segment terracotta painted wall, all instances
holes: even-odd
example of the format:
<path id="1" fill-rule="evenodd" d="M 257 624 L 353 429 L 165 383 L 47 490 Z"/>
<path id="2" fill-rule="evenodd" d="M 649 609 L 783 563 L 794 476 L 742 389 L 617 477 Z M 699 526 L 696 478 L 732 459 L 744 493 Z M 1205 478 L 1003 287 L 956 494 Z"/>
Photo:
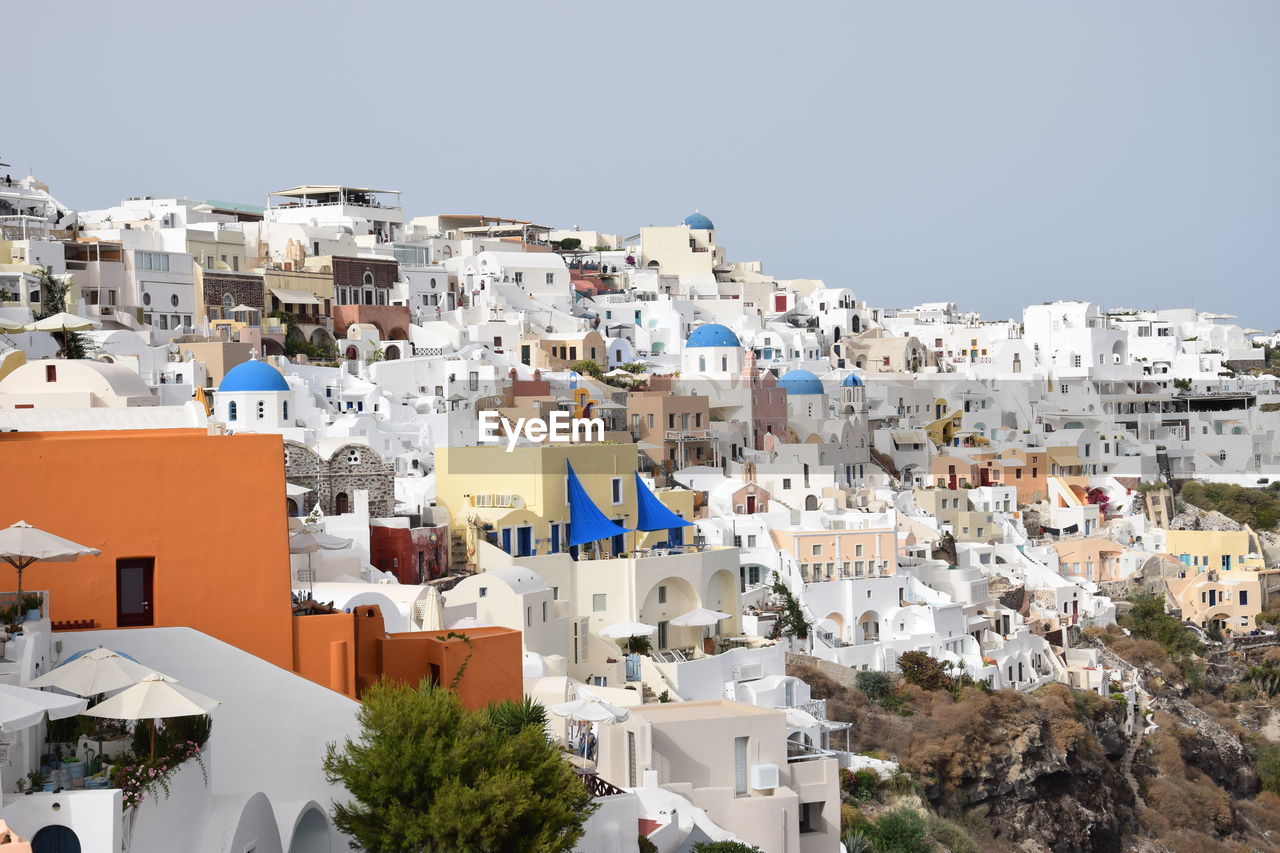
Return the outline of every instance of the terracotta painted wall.
<path id="1" fill-rule="evenodd" d="M 51 617 L 56 620 L 93 619 L 100 628 L 116 628 L 116 558 L 154 557 L 154 625 L 192 627 L 285 668 L 292 668 L 293 654 L 283 448 L 279 435 L 211 436 L 200 429 L 0 434 L 0 526 L 20 520 L 102 551 L 102 555 L 69 563 L 34 564 L 24 575 L 25 589 L 51 591 Z M 0 562 L 0 589 L 16 589 L 16 571 Z"/>
<path id="2" fill-rule="evenodd" d="M 506 628 L 491 627 L 465 630 L 471 644 L 457 637 L 447 637 L 448 631 L 428 632 L 389 635 L 380 642 L 381 670 L 389 678 L 413 684 L 431 676 L 431 664 L 438 666 L 440 684 L 448 686 L 464 663 L 466 667 L 456 688 L 464 706 L 475 709 L 506 699 L 518 701 L 523 694 L 521 636 L 519 631 Z"/>

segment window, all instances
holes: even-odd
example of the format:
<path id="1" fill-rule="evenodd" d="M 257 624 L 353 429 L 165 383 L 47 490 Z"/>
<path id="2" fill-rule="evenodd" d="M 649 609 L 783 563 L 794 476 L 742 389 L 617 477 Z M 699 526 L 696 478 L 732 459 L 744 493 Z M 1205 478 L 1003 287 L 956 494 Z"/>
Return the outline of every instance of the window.
<path id="1" fill-rule="evenodd" d="M 593 612 L 604 612 L 607 608 L 607 594 L 593 594 L 592 599 L 592 606 Z"/>
<path id="2" fill-rule="evenodd" d="M 523 272 L 518 271 L 514 273 L 514 281 L 517 285 L 521 285 L 523 282 Z"/>
<path id="3" fill-rule="evenodd" d="M 488 589 L 487 587 L 480 587 L 478 593 L 478 598 L 487 598 Z"/>
<path id="4" fill-rule="evenodd" d="M 623 503 L 623 483 L 622 478 L 612 478 L 611 483 L 611 499 L 613 504 L 616 505 Z"/>
<path id="5" fill-rule="evenodd" d="M 660 585 L 657 590 L 658 594 L 658 604 L 664 604 L 667 602 L 667 589 L 666 585 Z"/>
<path id="6" fill-rule="evenodd" d="M 548 604 L 545 600 L 541 603 L 542 621 L 545 623 L 548 619 Z"/>
<path id="7" fill-rule="evenodd" d="M 142 297 L 144 306 L 150 306 L 152 302 L 152 297 L 149 292 L 145 292 Z"/>
<path id="8" fill-rule="evenodd" d="M 228 410 L 228 420 L 233 421 L 237 420 L 237 403 L 233 401 L 229 403 Z"/>
<path id="9" fill-rule="evenodd" d="M 782 483 L 782 488 L 785 490 L 790 490 L 792 486 L 791 485 L 791 478 L 783 478 Z"/>
<path id="10" fill-rule="evenodd" d="M 812 556 L 818 556 L 822 555 L 822 544 L 813 544 L 812 547 Z"/>
<path id="11" fill-rule="evenodd" d="M 373 273 L 369 271 L 365 271 L 362 281 L 365 286 L 370 287 L 375 284 Z"/>
<path id="12" fill-rule="evenodd" d="M 179 303 L 179 298 L 177 294 L 172 294 L 170 300 L 172 307 L 178 307 Z"/>
<path id="13" fill-rule="evenodd" d="M 57 382 L 57 369 L 56 365 L 46 365 L 45 372 L 45 376 L 46 382 Z"/>
<path id="14" fill-rule="evenodd" d="M 748 749 L 749 737 L 736 737 L 734 743 L 735 791 L 735 796 L 745 796 L 748 791 L 747 771 Z"/>
<path id="15" fill-rule="evenodd" d="M 288 414 L 288 402 L 283 400 L 282 405 L 282 420 L 287 420 L 289 415 Z"/>
<path id="16" fill-rule="evenodd" d="M 548 272 L 545 276 L 545 284 L 551 285 L 555 283 L 555 278 L 554 273 Z"/>
<path id="17" fill-rule="evenodd" d="M 526 607 L 526 627 L 531 627 L 532 623 L 532 605 Z"/>
<path id="18" fill-rule="evenodd" d="M 1248 605 L 1248 590 L 1241 590 L 1239 593 L 1239 605 L 1244 606 Z"/>

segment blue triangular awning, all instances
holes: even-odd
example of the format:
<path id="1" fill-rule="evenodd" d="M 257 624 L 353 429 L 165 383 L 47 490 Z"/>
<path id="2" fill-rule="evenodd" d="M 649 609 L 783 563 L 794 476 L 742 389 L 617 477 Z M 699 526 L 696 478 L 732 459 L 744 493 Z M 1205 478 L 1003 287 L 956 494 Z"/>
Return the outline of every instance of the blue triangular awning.
<path id="1" fill-rule="evenodd" d="M 610 520 L 599 510 L 586 493 L 571 465 L 566 460 L 568 481 L 570 517 L 569 546 L 575 546 L 627 533 L 629 529 L 621 526 Z"/>
<path id="2" fill-rule="evenodd" d="M 666 530 L 686 526 L 693 526 L 693 522 L 685 519 L 668 509 L 644 483 L 637 471 L 634 475 L 636 488 L 638 512 L 637 530 L 644 531 Z"/>

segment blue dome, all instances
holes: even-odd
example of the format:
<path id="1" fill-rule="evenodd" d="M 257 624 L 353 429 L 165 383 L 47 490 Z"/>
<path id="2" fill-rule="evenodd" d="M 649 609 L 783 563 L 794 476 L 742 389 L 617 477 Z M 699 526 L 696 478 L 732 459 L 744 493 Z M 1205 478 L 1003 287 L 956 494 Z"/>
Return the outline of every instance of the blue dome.
<path id="1" fill-rule="evenodd" d="M 777 382 L 778 387 L 785 389 L 788 395 L 824 394 L 824 389 L 822 383 L 814 373 L 804 369 L 794 369 L 783 375 Z"/>
<path id="2" fill-rule="evenodd" d="M 224 377 L 218 388 L 218 392 L 255 392 L 288 391 L 289 387 L 282 374 L 272 366 L 262 361 L 253 359 L 233 367 Z"/>
<path id="3" fill-rule="evenodd" d="M 740 341 L 734 332 L 724 325 L 712 323 L 700 326 L 691 333 L 686 342 L 686 347 L 740 347 Z"/>
<path id="4" fill-rule="evenodd" d="M 864 383 L 856 374 L 851 373 L 840 383 L 845 387 L 861 387 Z"/>
<path id="5" fill-rule="evenodd" d="M 714 225 L 710 219 L 699 212 L 695 212 L 684 219 L 682 223 L 692 229 L 699 230 L 714 230 Z"/>

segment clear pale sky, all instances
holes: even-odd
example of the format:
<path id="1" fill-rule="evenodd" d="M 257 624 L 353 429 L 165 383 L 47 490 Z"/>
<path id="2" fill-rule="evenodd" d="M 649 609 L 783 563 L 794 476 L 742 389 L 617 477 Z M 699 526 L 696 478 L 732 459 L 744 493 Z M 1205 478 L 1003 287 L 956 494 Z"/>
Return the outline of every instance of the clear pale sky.
<path id="1" fill-rule="evenodd" d="M 760 259 L 774 276 L 822 278 L 881 306 L 949 299 L 994 319 L 1013 315 L 1023 303 L 1075 297 L 1113 306 L 1187 306 L 1239 314 L 1244 326 L 1280 327 L 1280 2 L 1140 0 L 780 3 L 776 2 L 512 3 L 74 2 L 5 4 L 5 119 L 0 125 L 0 158 L 25 175 L 28 163 L 66 205 L 106 207 L 129 195 L 185 195 L 262 204 L 264 192 L 306 182 L 400 188 L 408 213 L 479 212 L 634 235 L 644 224 L 674 224 L 697 207 L 711 217 L 732 259 Z"/>

